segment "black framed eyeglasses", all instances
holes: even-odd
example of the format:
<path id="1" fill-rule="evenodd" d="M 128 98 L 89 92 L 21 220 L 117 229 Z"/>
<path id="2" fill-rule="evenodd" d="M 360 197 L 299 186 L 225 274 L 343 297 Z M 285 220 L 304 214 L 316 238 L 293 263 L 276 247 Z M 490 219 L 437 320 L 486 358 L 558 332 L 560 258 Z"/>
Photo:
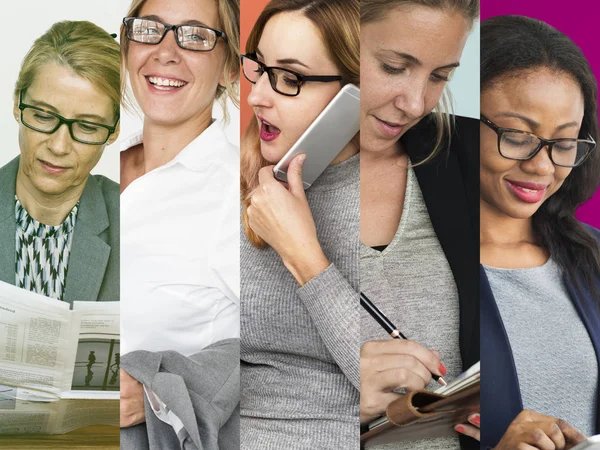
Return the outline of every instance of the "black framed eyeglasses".
<path id="1" fill-rule="evenodd" d="M 532 133 L 526 131 L 500 127 L 483 115 L 481 115 L 479 120 L 496 132 L 498 139 L 498 150 L 501 156 L 508 159 L 517 160 L 528 160 L 534 158 L 542 148 L 547 146 L 549 151 L 550 159 L 556 166 L 573 168 L 581 165 L 596 147 L 596 142 L 590 137 L 585 139 L 562 138 L 558 139 L 548 140 Z"/>
<path id="2" fill-rule="evenodd" d="M 23 91 L 19 92 L 19 102 L 18 107 L 21 113 L 21 121 L 23 125 L 35 131 L 47 134 L 52 134 L 58 130 L 63 124 L 67 124 L 71 138 L 76 141 L 84 144 L 95 145 L 102 145 L 106 143 L 111 135 L 115 132 L 119 119 L 118 117 L 114 126 L 96 123 L 87 120 L 71 119 L 67 119 L 56 113 L 48 111 L 38 107 L 26 104 L 22 101 Z"/>
<path id="3" fill-rule="evenodd" d="M 314 81 L 315 82 L 326 82 L 341 81 L 343 77 L 338 75 L 324 76 L 311 75 L 309 76 L 300 74 L 291 70 L 279 67 L 270 67 L 257 60 L 256 55 L 241 55 L 241 61 L 244 77 L 254 85 L 266 71 L 271 86 L 275 92 L 287 96 L 297 96 L 300 92 L 301 86 L 306 82 Z"/>
<path id="4" fill-rule="evenodd" d="M 201 25 L 193 25 L 187 24 L 173 25 L 165 23 L 155 19 L 132 17 L 126 17 L 122 20 L 126 28 L 126 35 L 129 40 L 139 43 L 153 45 L 157 45 L 162 41 L 169 30 L 173 30 L 176 42 L 179 47 L 183 49 L 200 52 L 205 52 L 212 51 L 215 47 L 219 37 L 226 41 L 226 36 L 224 32 Z"/>

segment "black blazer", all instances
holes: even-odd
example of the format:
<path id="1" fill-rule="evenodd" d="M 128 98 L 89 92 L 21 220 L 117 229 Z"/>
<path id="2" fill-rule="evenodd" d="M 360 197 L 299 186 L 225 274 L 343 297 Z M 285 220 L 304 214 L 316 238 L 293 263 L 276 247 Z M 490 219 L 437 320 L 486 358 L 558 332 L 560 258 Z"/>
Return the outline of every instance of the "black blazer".
<path id="1" fill-rule="evenodd" d="M 523 409 L 521 393 L 512 351 L 505 328 L 483 267 L 480 268 L 481 302 L 481 322 L 483 333 L 481 346 L 482 354 L 481 368 L 485 373 L 481 391 L 481 406 L 485 432 L 482 436 L 482 449 L 487 449 L 495 447 L 512 421 Z M 596 358 L 600 367 L 600 311 L 598 307 L 598 301 L 589 289 L 585 289 L 581 292 L 577 291 L 572 280 L 565 278 L 565 282 L 574 305 L 591 338 L 596 354 Z M 599 384 L 597 401 L 596 422 L 596 433 L 600 433 L 600 386 Z M 596 239 L 600 243 L 600 231 L 590 227 L 586 227 Z M 600 273 L 596 278 L 597 286 L 600 290 Z"/>
<path id="2" fill-rule="evenodd" d="M 459 293 L 460 320 L 459 343 L 464 371 L 480 360 L 479 272 L 479 120 L 456 116 L 449 151 L 445 147 L 433 160 L 414 168 L 433 227 L 450 266 Z M 437 133 L 431 114 L 410 130 L 400 139 L 413 164 L 423 161 L 432 151 Z M 471 438 L 460 436 L 462 450 L 479 450 L 479 443 Z"/>

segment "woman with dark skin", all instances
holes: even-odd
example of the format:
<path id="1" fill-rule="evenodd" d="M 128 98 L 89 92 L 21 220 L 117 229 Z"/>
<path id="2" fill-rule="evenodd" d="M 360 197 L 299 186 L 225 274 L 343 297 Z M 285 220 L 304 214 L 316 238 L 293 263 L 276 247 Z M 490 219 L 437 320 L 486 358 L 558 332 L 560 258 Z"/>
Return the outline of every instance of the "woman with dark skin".
<path id="1" fill-rule="evenodd" d="M 518 16 L 504 16 L 487 20 L 482 25 L 481 96 L 480 220 L 482 367 L 482 448 L 539 450 L 570 449 L 588 435 L 598 433 L 598 356 L 600 352 L 600 313 L 598 307 L 600 280 L 600 232 L 578 222 L 574 216 L 576 208 L 592 196 L 598 185 L 600 170 L 600 154 L 594 146 L 598 136 L 597 85 L 588 63 L 579 49 L 566 36 L 542 22 Z"/>

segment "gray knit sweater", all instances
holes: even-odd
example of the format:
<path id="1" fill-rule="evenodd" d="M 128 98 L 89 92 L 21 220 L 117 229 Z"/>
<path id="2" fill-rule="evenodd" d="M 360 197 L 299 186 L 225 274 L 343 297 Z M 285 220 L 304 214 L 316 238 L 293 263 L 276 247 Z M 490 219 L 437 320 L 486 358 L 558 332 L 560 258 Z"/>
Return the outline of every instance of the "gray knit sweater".
<path id="1" fill-rule="evenodd" d="M 272 248 L 258 249 L 251 245 L 242 230 L 241 246 L 241 450 L 312 449 L 359 449 L 359 299 L 359 155 L 341 163 L 329 167 L 306 193 L 315 222 L 319 241 L 331 265 L 301 288 L 283 264 L 279 256 Z"/>
<path id="2" fill-rule="evenodd" d="M 509 340 L 516 369 L 524 408 L 566 420 L 586 435 L 592 435 L 595 429 L 597 405 L 598 366 L 592 341 L 573 303 L 563 278 L 562 270 L 551 257 L 543 266 L 520 269 L 506 269 L 484 266 L 493 293 Z"/>
<path id="3" fill-rule="evenodd" d="M 408 338 L 432 350 L 438 350 L 448 371 L 445 380 L 450 381 L 461 372 L 461 361 L 459 349 L 459 304 L 457 288 L 450 268 L 430 220 L 414 170 L 409 168 L 402 215 L 397 232 L 383 253 L 361 244 L 361 290 Z M 404 442 L 373 447 L 382 450 L 460 450 L 457 436 Z M 381 326 L 367 313 L 361 310 L 361 341 L 391 339 Z M 434 390 L 440 386 L 433 380 L 427 389 Z"/>

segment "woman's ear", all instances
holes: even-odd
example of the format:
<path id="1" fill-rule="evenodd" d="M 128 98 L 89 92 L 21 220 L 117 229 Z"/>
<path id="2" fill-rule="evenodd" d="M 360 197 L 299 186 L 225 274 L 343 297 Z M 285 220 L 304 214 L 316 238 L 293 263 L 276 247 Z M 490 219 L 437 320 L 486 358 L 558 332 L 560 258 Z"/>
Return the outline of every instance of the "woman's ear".
<path id="1" fill-rule="evenodd" d="M 120 133 L 120 119 L 119 122 L 118 122 L 114 132 L 111 135 L 108 140 L 106 145 L 110 145 L 115 142 L 118 138 Z"/>
<path id="2" fill-rule="evenodd" d="M 15 99 L 13 106 L 13 115 L 16 121 L 19 122 L 20 122 L 20 112 L 17 101 Z"/>

